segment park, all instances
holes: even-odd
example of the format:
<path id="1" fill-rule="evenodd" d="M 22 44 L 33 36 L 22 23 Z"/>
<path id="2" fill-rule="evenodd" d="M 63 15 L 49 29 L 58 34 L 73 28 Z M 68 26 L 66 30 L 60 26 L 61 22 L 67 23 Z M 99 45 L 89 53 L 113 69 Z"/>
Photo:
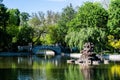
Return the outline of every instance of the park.
<path id="1" fill-rule="evenodd" d="M 81 2 L 79 6 L 75 6 L 75 1 L 70 3 L 66 5 L 59 11 L 54 11 L 55 7 L 57 10 L 57 6 L 61 6 L 65 2 L 60 0 L 53 2 L 55 0 L 49 0 L 46 6 L 42 7 L 36 7 L 36 9 L 40 8 L 40 11 L 30 13 L 28 9 L 35 10 L 35 5 L 41 6 L 41 3 L 48 0 L 44 0 L 32 2 L 32 9 L 30 5 L 26 5 L 31 3 L 25 1 L 22 3 L 26 6 L 19 6 L 23 8 L 27 8 L 28 11 L 22 11 L 21 8 L 15 8 L 7 7 L 9 3 L 6 3 L 7 0 L 0 0 L 0 76 L 0 80 L 120 80 L 120 71 L 119 73 L 120 67 L 120 0 L 102 0 L 96 1 L 87 0 L 83 3 Z M 52 10 L 46 10 L 52 6 Z M 15 6 L 19 4 L 14 4 Z M 42 10 L 43 8 L 46 12 Z M 66 0 L 66 4 L 68 1 Z M 77 1 L 80 2 L 80 0 Z"/>

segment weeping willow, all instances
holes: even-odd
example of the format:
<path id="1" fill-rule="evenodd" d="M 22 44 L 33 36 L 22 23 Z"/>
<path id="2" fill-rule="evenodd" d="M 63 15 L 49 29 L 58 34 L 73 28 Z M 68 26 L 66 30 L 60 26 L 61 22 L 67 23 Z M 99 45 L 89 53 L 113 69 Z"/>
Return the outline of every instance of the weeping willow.
<path id="1" fill-rule="evenodd" d="M 75 31 L 70 31 L 66 36 L 65 38 L 66 44 L 67 42 L 70 47 L 77 47 L 81 50 L 83 46 L 84 43 L 87 42 L 93 42 L 96 48 L 96 49 L 101 47 L 106 44 L 104 44 L 104 43 L 106 39 L 106 32 L 100 28 L 94 28 L 89 27 L 85 28 L 82 28 L 78 31 L 79 30 Z"/>

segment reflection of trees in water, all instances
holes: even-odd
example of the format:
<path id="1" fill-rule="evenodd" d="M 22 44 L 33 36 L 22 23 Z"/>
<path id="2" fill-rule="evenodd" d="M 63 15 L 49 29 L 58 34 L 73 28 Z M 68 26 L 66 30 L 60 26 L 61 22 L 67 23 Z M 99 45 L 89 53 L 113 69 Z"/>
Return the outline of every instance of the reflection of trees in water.
<path id="1" fill-rule="evenodd" d="M 111 67 L 111 73 L 113 77 L 118 78 L 120 79 L 120 65 L 115 65 Z"/>
<path id="2" fill-rule="evenodd" d="M 0 62 L 0 69 L 14 69 L 18 66 L 16 64 L 17 62 L 17 58 L 5 57 L 1 57 Z"/>
<path id="3" fill-rule="evenodd" d="M 48 61 L 50 62 L 45 62 L 45 61 L 41 63 L 34 63 L 33 66 L 33 79 L 36 80 L 65 80 L 63 79 L 64 77 L 63 76 L 64 68 L 62 69 L 60 65 L 58 66 L 55 65 L 57 64 L 53 64 L 55 63 Z"/>
<path id="4" fill-rule="evenodd" d="M 118 66 L 113 66 L 113 67 L 111 65 L 98 65 L 98 66 L 93 66 L 93 67 L 89 68 L 88 72 L 89 72 L 89 75 L 88 78 L 89 78 L 90 75 L 90 79 L 89 80 L 120 80 L 120 75 L 118 76 L 119 73 L 120 73 L 120 66 L 119 66 L 119 69 Z M 112 71 L 112 74 L 111 74 L 111 71 Z M 88 80 L 88 79 L 85 79 Z M 117 67 L 115 68 L 115 67 Z M 117 70 L 116 69 L 117 68 Z M 118 71 L 116 72 L 116 71 Z M 117 73 L 117 75 L 116 74 Z M 85 72 L 84 73 L 85 73 Z"/>
<path id="5" fill-rule="evenodd" d="M 17 78 L 18 74 L 16 70 L 14 69 L 0 69 L 0 80 L 19 80 Z"/>
<path id="6" fill-rule="evenodd" d="M 108 69 L 109 71 L 108 67 L 106 68 L 103 66 L 99 67 L 101 66 L 91 66 L 83 65 L 82 64 L 81 69 L 82 74 L 83 72 L 84 80 L 112 80 L 109 78 L 110 76 L 108 73 Z"/>
<path id="7" fill-rule="evenodd" d="M 17 60 L 16 67 L 26 68 L 33 69 L 39 69 L 43 67 L 43 65 L 47 64 L 48 63 L 54 64 L 54 66 L 59 66 L 61 62 L 61 57 L 60 56 L 56 56 L 52 58 L 48 59 L 43 58 L 35 56 L 31 56 L 27 57 L 18 57 Z"/>
<path id="8" fill-rule="evenodd" d="M 71 65 L 69 65 L 67 70 L 66 70 L 64 74 L 65 74 L 65 80 L 84 80 L 83 77 L 83 76 L 80 70 L 79 66 Z"/>
<path id="9" fill-rule="evenodd" d="M 80 65 L 80 69 L 83 75 L 84 79 L 85 80 L 92 80 L 90 79 L 91 77 L 90 73 L 91 75 L 91 70 L 89 66 L 90 65 L 85 65 L 87 64 L 83 65 Z"/>
<path id="10" fill-rule="evenodd" d="M 67 70 L 65 72 L 65 80 L 120 80 L 120 66 L 116 65 L 115 66 L 107 65 L 99 65 L 95 66 L 81 65 L 80 66 L 76 65 L 69 65 Z"/>
<path id="11" fill-rule="evenodd" d="M 33 80 L 33 71 L 28 69 L 21 69 L 17 70 L 17 72 L 18 74 L 17 79 L 14 80 Z"/>
<path id="12" fill-rule="evenodd" d="M 16 58 L 18 57 L 10 58 L 0 58 L 0 68 L 3 70 L 0 70 L 1 73 L 0 80 L 8 80 L 8 78 L 12 79 L 10 80 L 17 80 L 15 78 L 18 78 L 18 80 L 22 80 L 24 79 L 29 80 L 27 79 L 40 80 L 72 80 L 120 80 L 120 65 L 111 64 L 107 65 L 87 66 L 89 65 L 77 65 L 69 64 L 71 65 L 65 64 L 61 60 L 60 56 L 56 56 L 56 58 L 54 58 L 47 60 L 39 58 L 39 57 L 35 59 L 32 57 L 22 57 Z M 5 70 L 7 69 L 13 69 L 11 70 Z M 8 76 L 6 77 L 6 79 L 4 75 Z M 10 78 L 9 76 L 10 76 L 12 77 Z M 14 77 L 13 79 L 13 76 L 16 76 Z"/>
<path id="13" fill-rule="evenodd" d="M 108 77 L 108 70 L 103 68 L 105 67 L 103 65 L 102 68 L 103 66 L 102 70 L 99 66 L 99 68 L 96 66 L 92 67 L 94 66 L 82 65 L 80 65 L 80 69 L 83 75 L 84 79 L 85 80 L 109 80 Z"/>

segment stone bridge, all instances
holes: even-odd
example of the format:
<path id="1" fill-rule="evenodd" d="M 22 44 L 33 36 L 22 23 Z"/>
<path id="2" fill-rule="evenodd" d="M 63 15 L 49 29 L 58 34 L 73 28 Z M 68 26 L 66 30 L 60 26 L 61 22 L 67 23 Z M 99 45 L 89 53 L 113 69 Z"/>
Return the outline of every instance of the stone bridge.
<path id="1" fill-rule="evenodd" d="M 61 48 L 58 46 L 35 46 L 34 48 L 33 46 L 32 52 L 35 54 L 39 54 L 39 51 L 42 50 L 50 50 L 54 51 L 56 55 L 60 55 L 61 53 Z"/>

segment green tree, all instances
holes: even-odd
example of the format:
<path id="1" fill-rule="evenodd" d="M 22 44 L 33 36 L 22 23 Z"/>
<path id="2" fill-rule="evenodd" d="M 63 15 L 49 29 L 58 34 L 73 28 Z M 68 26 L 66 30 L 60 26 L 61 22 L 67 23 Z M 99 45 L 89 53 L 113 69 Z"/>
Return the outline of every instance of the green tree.
<path id="1" fill-rule="evenodd" d="M 8 34 L 13 38 L 11 39 L 14 39 L 13 43 L 14 42 L 16 42 L 15 39 L 16 38 L 19 31 L 20 19 L 20 11 L 17 9 L 8 9 L 7 12 L 9 13 L 9 17 L 8 24 L 6 30 Z"/>
<path id="2" fill-rule="evenodd" d="M 9 18 L 9 14 L 7 12 L 7 8 L 2 4 L 0 4 L 0 28 L 2 28 L 5 32 L 6 30 L 6 26 Z"/>
<path id="3" fill-rule="evenodd" d="M 46 21 L 47 25 L 55 25 L 59 20 L 60 16 L 58 12 L 56 13 L 50 10 L 48 10 L 47 13 L 46 17 L 47 15 Z"/>
<path id="4" fill-rule="evenodd" d="M 4 30 L 0 28 L 0 51 L 8 51 L 9 50 L 9 46 L 11 42 L 12 38 L 11 40 L 11 35 L 10 35 L 4 31 Z"/>
<path id="5" fill-rule="evenodd" d="M 108 21 L 108 25 L 107 23 L 109 33 L 108 36 L 108 42 L 109 46 L 111 49 L 112 51 L 112 49 L 117 50 L 119 51 L 120 47 L 120 33 L 119 35 L 120 31 L 120 0 L 111 0 L 111 2 L 109 6 L 108 12 L 109 16 Z"/>
<path id="6" fill-rule="evenodd" d="M 21 12 L 23 13 L 20 13 L 20 25 L 22 26 L 26 26 L 27 25 L 27 21 L 28 21 L 30 16 L 29 13 L 25 12 Z"/>
<path id="7" fill-rule="evenodd" d="M 119 34 L 120 30 L 120 0 L 112 0 L 108 10 L 109 15 L 108 24 L 108 28 L 110 32 L 110 34 L 111 34 L 119 38 L 120 36 Z"/>
<path id="8" fill-rule="evenodd" d="M 99 50 L 99 48 L 103 48 L 102 49 L 106 47 L 103 47 L 105 44 L 107 40 L 106 41 L 107 37 L 106 39 L 107 35 L 106 37 L 107 26 L 108 14 L 106 10 L 99 4 L 97 3 L 87 2 L 80 7 L 79 8 L 79 9 L 76 16 L 72 21 L 68 23 L 69 28 L 70 26 L 68 33 L 66 37 L 66 42 L 67 42 L 69 46 L 74 47 L 79 47 L 77 48 L 82 49 L 83 44 L 86 42 L 93 42 L 95 46 L 96 50 Z"/>
<path id="9" fill-rule="evenodd" d="M 14 25 L 19 26 L 20 22 L 20 11 L 17 9 L 8 9 L 7 12 L 9 13 L 9 17 L 8 24 L 10 25 Z"/>
<path id="10" fill-rule="evenodd" d="M 32 42 L 33 35 L 33 31 L 34 32 L 32 27 L 28 27 L 24 26 L 26 27 L 21 27 L 21 28 L 18 34 L 17 39 L 17 43 L 20 45 L 28 45 L 28 43 Z"/>
<path id="11" fill-rule="evenodd" d="M 8 25 L 9 13 L 8 14 L 7 9 L 4 4 L 0 4 L 0 51 L 6 50 L 7 52 L 9 45 L 9 44 L 11 41 L 11 37 L 6 31 L 7 23 Z"/>
<path id="12" fill-rule="evenodd" d="M 103 28 L 107 28 L 108 13 L 107 12 L 101 5 L 97 3 L 88 2 L 84 3 L 81 7 L 80 6 L 78 12 L 76 16 L 68 25 L 73 28 L 77 28 L 76 29 L 78 28 L 87 27 L 94 27 Z"/>
<path id="13" fill-rule="evenodd" d="M 57 31 L 57 27 L 59 27 L 55 25 L 52 25 L 48 26 L 47 30 L 48 28 L 46 35 L 43 40 L 45 45 L 46 44 L 49 45 L 47 44 L 52 45 L 57 43 L 59 38 L 58 39 Z"/>
<path id="14" fill-rule="evenodd" d="M 31 17 L 31 18 L 28 23 L 29 23 L 30 26 L 32 26 L 35 32 L 34 33 L 33 43 L 36 44 L 41 44 L 41 40 L 40 39 L 42 35 L 43 37 L 46 32 L 46 27 L 45 18 L 45 14 L 43 12 L 39 12 L 37 13 L 33 13 Z"/>
<path id="15" fill-rule="evenodd" d="M 56 27 L 55 27 L 58 21 L 59 17 L 59 13 L 56 13 L 52 11 L 47 11 L 47 12 L 46 16 L 45 13 L 41 12 L 35 13 L 33 13 L 31 18 L 28 23 L 29 23 L 30 27 L 31 25 L 35 31 L 34 34 L 34 39 L 33 37 L 34 44 L 42 44 L 40 43 L 45 44 L 49 42 L 49 44 L 52 44 L 54 42 L 54 38 L 53 40 L 52 36 L 56 35 L 52 33 L 56 33 L 54 29 L 53 30 L 53 26 L 56 30 Z M 47 38 L 49 35 L 49 39 L 46 40 L 46 36 Z M 51 30 L 55 32 L 51 33 Z M 51 41 L 48 41 L 49 40 Z"/>
<path id="16" fill-rule="evenodd" d="M 72 31 L 68 33 L 65 39 L 66 39 L 66 41 L 71 48 L 74 47 L 79 47 L 77 48 L 82 49 L 84 44 L 84 43 L 89 42 L 90 42 L 94 43 L 95 47 L 95 49 L 96 51 L 101 49 L 105 49 L 105 47 L 104 47 L 106 43 L 105 44 L 106 40 L 106 32 L 103 30 L 99 28 L 93 28 L 89 27 L 87 28 L 82 28 L 78 30 L 80 31 Z"/>
<path id="17" fill-rule="evenodd" d="M 59 20 L 60 16 L 58 12 L 56 13 L 52 11 L 47 11 L 46 17 L 47 16 L 45 20 L 46 22 L 46 33 L 44 37 L 42 37 L 43 44 L 47 44 L 52 45 L 58 43 L 59 38 L 58 37 L 57 32 L 58 34 L 57 30 L 58 32 L 57 27 L 58 29 L 57 23 Z"/>
<path id="18" fill-rule="evenodd" d="M 9 35 L 10 35 L 12 39 L 12 44 L 14 41 L 14 44 L 17 40 L 17 36 L 19 32 L 19 26 L 11 25 L 10 24 L 7 28 L 7 30 L 6 30 Z"/>
<path id="19" fill-rule="evenodd" d="M 71 21 L 75 16 L 75 12 L 76 13 L 72 6 L 72 4 L 70 4 L 70 5 L 64 8 L 59 21 L 58 22 L 58 30 L 57 28 L 58 33 L 57 33 L 59 38 L 58 42 L 61 43 L 62 43 L 63 46 L 65 43 L 65 37 L 68 31 L 69 27 L 68 28 L 67 23 Z"/>

